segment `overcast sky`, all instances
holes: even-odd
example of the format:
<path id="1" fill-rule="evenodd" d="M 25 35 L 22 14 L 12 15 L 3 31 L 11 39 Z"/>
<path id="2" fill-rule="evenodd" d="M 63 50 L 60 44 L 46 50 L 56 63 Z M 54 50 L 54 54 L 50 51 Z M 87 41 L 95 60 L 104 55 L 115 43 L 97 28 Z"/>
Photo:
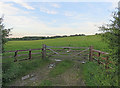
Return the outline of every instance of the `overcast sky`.
<path id="1" fill-rule="evenodd" d="M 29 0 L 29 2 L 26 0 L 22 1 L 24 0 L 0 0 L 0 15 L 1 17 L 3 13 L 4 15 L 4 23 L 7 28 L 13 28 L 11 34 L 12 32 L 12 36 L 9 37 L 13 37 L 31 36 L 35 35 L 40 36 L 46 36 L 61 35 L 80 34 L 93 35 L 91 34 L 99 33 L 98 28 L 100 26 L 103 24 L 109 23 L 112 13 L 115 9 L 117 6 L 117 2 L 120 0 L 103 0 L 98 0 L 98 2 L 97 2 L 93 0 L 83 0 L 75 0 L 71 0 L 68 2 L 63 2 L 66 0 L 59 2 L 61 1 L 56 1 L 54 0 L 50 2 L 45 1 L 41 0 L 35 1 L 33 3 L 33 0 Z"/>

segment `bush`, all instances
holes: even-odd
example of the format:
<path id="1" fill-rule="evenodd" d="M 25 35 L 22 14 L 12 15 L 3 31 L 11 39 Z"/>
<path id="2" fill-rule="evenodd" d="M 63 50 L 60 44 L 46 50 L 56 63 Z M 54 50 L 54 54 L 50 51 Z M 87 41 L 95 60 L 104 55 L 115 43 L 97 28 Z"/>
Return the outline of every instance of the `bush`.
<path id="1" fill-rule="evenodd" d="M 86 62 L 88 63 L 84 64 L 84 69 L 83 73 L 84 73 L 85 84 L 88 86 L 118 86 L 118 76 L 116 72 L 116 69 L 118 68 L 108 69 L 106 70 L 104 66 L 102 65 L 100 65 L 94 62 Z"/>

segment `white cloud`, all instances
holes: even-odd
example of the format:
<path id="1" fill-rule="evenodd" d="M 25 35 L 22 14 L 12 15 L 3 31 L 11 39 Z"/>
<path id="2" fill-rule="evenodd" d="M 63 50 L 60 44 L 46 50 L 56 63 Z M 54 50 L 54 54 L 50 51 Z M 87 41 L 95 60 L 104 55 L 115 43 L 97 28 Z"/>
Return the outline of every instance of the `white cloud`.
<path id="1" fill-rule="evenodd" d="M 66 16 L 71 17 L 76 15 L 76 13 L 75 12 L 65 11 L 63 15 Z"/>
<path id="2" fill-rule="evenodd" d="M 18 8 L 13 7 L 13 5 L 11 4 L 6 4 L 2 2 L 0 2 L 0 9 L 1 13 L 0 14 L 11 15 L 18 14 L 16 13 L 21 12 Z"/>
<path id="3" fill-rule="evenodd" d="M 14 2 L 18 4 L 19 4 L 23 7 L 27 9 L 34 10 L 36 8 L 34 8 L 26 3 L 26 2 L 23 1 L 25 0 L 9 0 Z"/>
<path id="4" fill-rule="evenodd" d="M 67 23 L 63 25 L 59 28 L 58 29 L 56 28 L 59 32 L 59 33 L 64 34 L 64 33 L 69 34 L 84 33 L 82 34 L 94 34 L 100 32 L 99 30 L 98 32 L 99 28 L 98 27 L 102 26 L 104 23 L 104 21 L 98 22 L 94 22 L 90 21 L 92 22 L 88 21 L 87 22 L 79 23 L 78 22 L 69 24 L 69 22 L 67 25 Z"/>
<path id="5" fill-rule="evenodd" d="M 60 25 L 60 27 L 51 27 L 44 23 L 40 21 L 36 18 L 33 16 L 22 16 L 20 15 L 26 13 L 22 10 L 13 6 L 12 4 L 4 3 L 0 3 L 0 10 L 2 13 L 3 11 L 5 15 L 5 19 L 4 21 L 6 26 L 13 27 L 12 33 L 14 37 L 19 37 L 27 35 L 33 35 L 50 34 L 58 34 L 62 35 L 66 34 L 70 35 L 68 34 L 82 33 L 89 34 L 93 34 L 93 32 L 97 32 L 98 31 L 98 27 L 94 25 L 96 25 L 100 26 L 99 25 L 103 23 L 92 22 L 78 23 L 71 23 L 67 25 Z M 43 12 L 50 14 L 58 14 L 56 13 L 58 12 L 54 11 L 44 8 L 41 7 L 40 10 Z M 67 13 L 63 15 L 70 16 L 76 16 L 76 13 L 72 12 L 65 12 Z M 53 24 L 56 23 L 57 23 L 56 20 L 53 20 Z M 80 17 L 79 15 L 76 19 L 79 17 L 80 19 Z M 15 14 L 19 14 L 19 16 L 17 15 Z M 6 15 L 7 13 L 7 17 Z M 52 22 L 51 23 L 52 25 Z M 73 26 L 75 27 L 72 27 Z"/>
<path id="6" fill-rule="evenodd" d="M 56 8 L 60 8 L 60 5 L 55 3 L 52 3 L 51 6 Z"/>
<path id="7" fill-rule="evenodd" d="M 40 7 L 40 11 L 43 12 L 44 12 L 48 14 L 57 14 L 59 12 L 52 10 L 50 10 L 44 7 Z"/>

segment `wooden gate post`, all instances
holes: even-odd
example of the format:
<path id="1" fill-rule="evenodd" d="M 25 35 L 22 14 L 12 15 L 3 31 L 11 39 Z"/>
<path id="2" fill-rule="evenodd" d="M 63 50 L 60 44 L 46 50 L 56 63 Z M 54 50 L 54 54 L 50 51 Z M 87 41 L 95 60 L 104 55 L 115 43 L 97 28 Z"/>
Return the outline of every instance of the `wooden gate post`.
<path id="1" fill-rule="evenodd" d="M 31 59 L 32 58 L 31 53 L 31 48 L 29 51 L 29 59 Z"/>
<path id="2" fill-rule="evenodd" d="M 108 55 L 106 58 L 105 64 L 105 68 L 108 69 L 108 63 L 109 65 L 108 60 Z"/>
<path id="3" fill-rule="evenodd" d="M 100 64 L 100 51 L 98 54 L 98 64 Z"/>
<path id="4" fill-rule="evenodd" d="M 93 46 L 90 46 L 89 51 L 89 61 L 93 61 L 93 53 L 92 48 L 93 50 Z"/>
<path id="5" fill-rule="evenodd" d="M 46 46 L 47 45 L 43 44 L 42 53 L 42 59 L 45 59 L 46 57 Z"/>
<path id="6" fill-rule="evenodd" d="M 16 50 L 15 53 L 14 58 L 14 62 L 18 61 L 17 60 L 17 56 L 18 50 Z"/>

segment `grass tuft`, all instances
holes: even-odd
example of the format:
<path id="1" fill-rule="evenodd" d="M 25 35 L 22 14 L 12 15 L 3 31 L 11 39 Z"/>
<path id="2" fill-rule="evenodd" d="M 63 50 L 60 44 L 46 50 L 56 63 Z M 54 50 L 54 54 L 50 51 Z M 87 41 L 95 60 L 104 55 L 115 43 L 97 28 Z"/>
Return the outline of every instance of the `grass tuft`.
<path id="1" fill-rule="evenodd" d="M 52 86 L 52 82 L 49 80 L 43 80 L 40 85 L 41 86 Z"/>
<path id="2" fill-rule="evenodd" d="M 57 65 L 54 69 L 51 70 L 50 75 L 50 76 L 55 77 L 58 75 L 62 74 L 63 73 L 71 67 L 72 67 L 73 63 L 73 62 L 69 60 L 65 60 L 63 61 Z"/>

